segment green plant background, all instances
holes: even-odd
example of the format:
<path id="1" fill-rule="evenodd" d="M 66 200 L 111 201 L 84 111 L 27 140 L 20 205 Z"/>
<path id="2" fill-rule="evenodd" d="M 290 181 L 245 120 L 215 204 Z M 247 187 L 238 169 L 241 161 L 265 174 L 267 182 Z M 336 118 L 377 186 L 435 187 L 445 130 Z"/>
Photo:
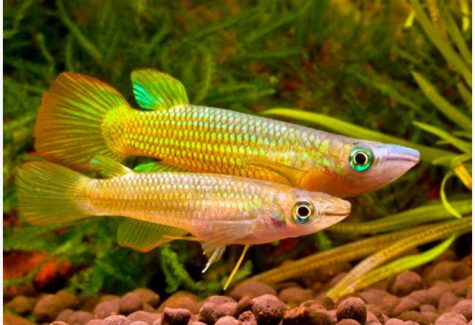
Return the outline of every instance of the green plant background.
<path id="1" fill-rule="evenodd" d="M 77 270 L 67 283 L 67 288 L 87 294 L 106 292 L 122 293 L 138 286 L 149 286 L 162 293 L 170 293 L 182 288 L 205 294 L 219 291 L 239 252 L 236 248 L 229 249 L 224 259 L 203 277 L 199 271 L 204 264 L 199 245 L 177 242 L 144 255 L 116 245 L 115 236 L 118 222 L 114 220 L 85 221 L 65 228 L 28 226 L 17 214 L 14 179 L 15 168 L 24 161 L 34 159 L 32 131 L 41 96 L 58 73 L 65 71 L 79 72 L 99 78 L 118 88 L 135 107 L 129 77 L 132 70 L 143 67 L 154 67 L 171 74 L 184 83 L 192 103 L 226 108 L 253 114 L 263 114 L 353 136 L 390 142 L 409 141 L 422 152 L 423 162 L 396 182 L 379 191 L 354 198 L 351 222 L 368 222 L 409 209 L 440 201 L 442 180 L 452 169 L 459 178 L 450 178 L 445 184 L 443 205 L 457 212 L 461 207 L 456 204 L 448 205 L 447 201 L 470 200 L 470 192 L 461 180 L 471 171 L 471 85 L 466 78 L 471 72 L 471 55 L 468 61 L 464 48 L 471 42 L 470 9 L 466 1 L 357 1 L 343 0 L 235 1 L 118 1 L 6 0 L 4 5 L 4 224 L 11 225 L 4 229 L 4 255 L 16 251 L 41 251 L 72 264 Z M 287 259 L 294 259 L 334 247 L 359 237 L 326 232 L 304 238 L 254 247 L 250 251 L 247 262 L 238 274 L 239 278 L 271 269 Z M 6 281 L 7 285 L 29 281 L 35 271 L 25 277 Z M 409 226 L 396 223 L 393 229 L 399 230 Z M 464 162 L 462 171 L 453 168 Z M 454 51 L 445 55 L 444 46 Z M 461 214 L 468 215 L 472 209 L 462 210 Z M 352 124 L 336 124 L 340 120 Z"/>

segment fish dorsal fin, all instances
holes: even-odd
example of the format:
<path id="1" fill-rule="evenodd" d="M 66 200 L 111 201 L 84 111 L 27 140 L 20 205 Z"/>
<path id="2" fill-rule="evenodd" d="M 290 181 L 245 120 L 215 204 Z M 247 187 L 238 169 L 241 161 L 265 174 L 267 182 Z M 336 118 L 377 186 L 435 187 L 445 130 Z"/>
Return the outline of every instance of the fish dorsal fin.
<path id="1" fill-rule="evenodd" d="M 276 162 L 262 158 L 260 159 L 255 159 L 246 161 L 245 164 L 254 166 L 270 170 L 277 173 L 287 179 L 290 185 L 299 186 L 302 178 L 306 175 L 307 171 Z"/>
<path id="2" fill-rule="evenodd" d="M 189 103 L 188 97 L 185 88 L 181 82 L 167 74 L 154 69 L 140 69 L 132 72 L 131 77 L 134 95 L 137 102 L 142 109 L 151 110 L 161 110 L 180 105 L 184 105 Z"/>
<path id="3" fill-rule="evenodd" d="M 127 219 L 119 225 L 117 233 L 117 240 L 119 245 L 131 248 L 141 252 L 147 252 L 153 249 L 171 241 L 175 239 L 172 238 L 167 238 L 167 236 L 174 237 L 184 236 L 187 232 L 181 229 L 163 225 L 130 219 Z"/>
<path id="4" fill-rule="evenodd" d="M 102 174 L 106 177 L 113 177 L 120 176 L 134 172 L 131 169 L 122 164 L 107 156 L 100 155 L 96 156 L 90 160 L 90 165 L 100 170 L 101 174 Z"/>
<path id="5" fill-rule="evenodd" d="M 180 167 L 173 166 L 160 162 L 155 161 L 153 162 L 145 163 L 137 165 L 134 169 L 133 168 L 134 172 L 149 173 L 172 172 L 189 172 L 189 171 Z"/>

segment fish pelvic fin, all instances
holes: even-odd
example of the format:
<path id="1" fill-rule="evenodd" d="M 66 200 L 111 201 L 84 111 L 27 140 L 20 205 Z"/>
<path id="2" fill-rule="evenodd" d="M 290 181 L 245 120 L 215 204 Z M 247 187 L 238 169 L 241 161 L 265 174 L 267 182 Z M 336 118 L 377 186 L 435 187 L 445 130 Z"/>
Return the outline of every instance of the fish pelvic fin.
<path id="1" fill-rule="evenodd" d="M 147 110 L 161 110 L 176 106 L 189 104 L 188 97 L 185 88 L 181 82 L 167 74 L 154 69 L 140 69 L 132 72 L 131 77 L 135 99 L 141 108 Z"/>
<path id="2" fill-rule="evenodd" d="M 81 174 L 59 165 L 44 161 L 36 161 L 27 163 L 19 167 L 16 177 L 16 183 L 19 211 L 21 216 L 25 217 L 28 222 L 39 225 L 62 224 L 85 218 L 90 216 L 87 201 L 86 192 L 89 179 Z"/>
<path id="3" fill-rule="evenodd" d="M 119 225 L 117 233 L 117 240 L 119 245 L 133 249 L 142 252 L 148 252 L 155 248 L 174 240 L 172 237 L 184 236 L 187 232 L 187 231 L 177 228 L 138 220 L 127 219 Z"/>
<path id="4" fill-rule="evenodd" d="M 44 93 L 38 114 L 34 131 L 36 149 L 44 158 L 81 171 L 94 171 L 89 163 L 90 159 L 98 155 L 104 155 L 120 161 L 124 158 L 118 148 L 111 148 L 105 138 L 102 126 L 107 115 L 112 112 L 119 108 L 130 109 L 128 103 L 120 93 L 110 86 L 96 79 L 75 73 L 62 73 L 54 80 L 50 89 Z"/>

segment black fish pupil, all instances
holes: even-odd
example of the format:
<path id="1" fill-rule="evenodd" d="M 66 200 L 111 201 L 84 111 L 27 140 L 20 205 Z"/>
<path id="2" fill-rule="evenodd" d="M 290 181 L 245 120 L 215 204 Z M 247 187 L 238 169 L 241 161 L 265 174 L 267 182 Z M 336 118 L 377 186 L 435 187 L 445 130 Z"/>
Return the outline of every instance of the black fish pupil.
<path id="1" fill-rule="evenodd" d="M 363 165 L 367 163 L 367 156 L 365 154 L 361 153 L 357 153 L 355 156 L 355 163 L 359 165 Z"/>
<path id="2" fill-rule="evenodd" d="M 308 208 L 304 206 L 300 206 L 297 211 L 298 215 L 302 217 L 307 217 L 309 214 L 309 210 Z"/>

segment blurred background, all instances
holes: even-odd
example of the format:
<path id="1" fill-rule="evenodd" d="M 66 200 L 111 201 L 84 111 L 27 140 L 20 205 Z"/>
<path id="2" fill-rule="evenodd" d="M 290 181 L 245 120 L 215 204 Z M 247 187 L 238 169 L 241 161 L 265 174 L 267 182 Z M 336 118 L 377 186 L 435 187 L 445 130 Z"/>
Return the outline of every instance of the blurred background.
<path id="1" fill-rule="evenodd" d="M 328 0 L 249 1 L 157 1 L 151 0 L 123 1 L 5 0 L 4 5 L 4 163 L 3 168 L 4 208 L 4 292 L 6 298 L 34 292 L 53 292 L 65 288 L 81 294 L 94 295 L 100 292 L 122 294 L 134 288 L 146 286 L 166 296 L 182 288 L 202 295 L 218 292 L 240 252 L 239 246 L 228 249 L 223 260 L 203 276 L 200 271 L 205 262 L 198 244 L 177 241 L 144 255 L 116 245 L 115 234 L 119 220 L 96 219 L 67 226 L 32 227 L 17 214 L 14 181 L 15 168 L 23 162 L 34 159 L 32 131 L 42 94 L 61 71 L 74 71 L 93 76 L 114 86 L 135 106 L 130 79 L 131 70 L 149 66 L 165 71 L 184 83 L 192 103 L 258 114 L 273 108 L 276 118 L 359 138 L 401 143 L 420 149 L 423 161 L 399 180 L 379 191 L 351 199 L 354 208 L 349 222 L 368 222 L 430 204 L 439 205 L 445 218 L 469 214 L 471 210 L 471 9 L 469 1 L 403 0 L 386 1 Z M 269 270 L 290 259 L 296 259 L 366 238 L 372 232 L 355 234 L 330 230 L 315 235 L 252 247 L 237 279 Z M 300 111 L 322 114 L 325 118 L 298 115 Z M 416 225 L 410 224 L 396 225 L 392 230 Z M 348 123 L 335 125 L 334 119 Z M 424 222 L 430 221 L 431 216 L 426 214 Z"/>

